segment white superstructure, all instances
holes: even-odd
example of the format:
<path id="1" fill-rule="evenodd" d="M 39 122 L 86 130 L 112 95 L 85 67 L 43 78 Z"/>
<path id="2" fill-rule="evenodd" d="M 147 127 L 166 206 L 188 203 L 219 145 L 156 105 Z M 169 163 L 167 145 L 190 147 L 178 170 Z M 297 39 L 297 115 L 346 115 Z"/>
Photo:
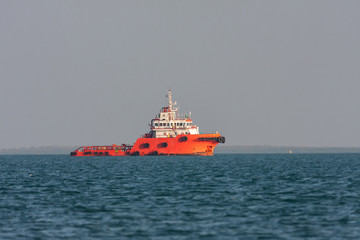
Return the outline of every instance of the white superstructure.
<path id="1" fill-rule="evenodd" d="M 172 102 L 172 94 L 171 89 L 168 92 L 168 101 L 169 99 L 168 107 L 163 107 L 160 112 L 151 122 L 151 127 L 150 125 L 151 130 L 148 137 L 158 138 L 162 138 L 175 137 L 182 134 L 199 134 L 199 129 L 196 125 L 192 125 L 191 113 L 183 115 L 179 114 L 177 108 L 173 108 L 176 104 L 176 102 Z"/>

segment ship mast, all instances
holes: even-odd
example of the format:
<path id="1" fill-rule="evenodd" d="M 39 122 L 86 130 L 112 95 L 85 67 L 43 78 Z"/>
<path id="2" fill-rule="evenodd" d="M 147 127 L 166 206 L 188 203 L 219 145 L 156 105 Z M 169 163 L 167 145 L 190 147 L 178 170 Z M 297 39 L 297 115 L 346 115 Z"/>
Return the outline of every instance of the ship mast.
<path id="1" fill-rule="evenodd" d="M 171 113 L 172 109 L 172 93 L 170 88 L 168 92 L 169 107 L 169 110 Z"/>

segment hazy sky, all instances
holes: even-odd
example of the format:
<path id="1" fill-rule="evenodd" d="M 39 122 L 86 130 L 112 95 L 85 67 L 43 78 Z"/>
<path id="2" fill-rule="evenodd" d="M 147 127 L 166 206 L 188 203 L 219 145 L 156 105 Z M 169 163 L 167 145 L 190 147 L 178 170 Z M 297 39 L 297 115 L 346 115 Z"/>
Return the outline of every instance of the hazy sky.
<path id="1" fill-rule="evenodd" d="M 207 0 L 201 1 L 79 1 L 26 1 L 0 0 L 0 148 L 57 145 L 72 145 L 133 143 L 138 136 L 148 131 L 148 123 L 167 102 L 165 95 L 170 87 L 173 91 L 173 99 L 177 101 L 182 112 L 192 112 L 192 119 L 202 132 L 220 131 L 227 139 L 227 145 L 264 145 L 331 146 L 360 146 L 360 1 L 342 0 L 264 1 L 211 1 Z"/>

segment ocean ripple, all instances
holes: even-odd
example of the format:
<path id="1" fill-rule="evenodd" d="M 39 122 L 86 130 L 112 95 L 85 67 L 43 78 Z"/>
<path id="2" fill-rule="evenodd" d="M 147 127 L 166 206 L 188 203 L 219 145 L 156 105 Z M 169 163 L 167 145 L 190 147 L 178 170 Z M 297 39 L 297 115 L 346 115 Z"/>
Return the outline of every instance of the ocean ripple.
<path id="1" fill-rule="evenodd" d="M 60 155 L 0 155 L 0 239 L 360 239 L 360 154 L 220 154 L 212 157 L 91 157 L 79 158 Z"/>

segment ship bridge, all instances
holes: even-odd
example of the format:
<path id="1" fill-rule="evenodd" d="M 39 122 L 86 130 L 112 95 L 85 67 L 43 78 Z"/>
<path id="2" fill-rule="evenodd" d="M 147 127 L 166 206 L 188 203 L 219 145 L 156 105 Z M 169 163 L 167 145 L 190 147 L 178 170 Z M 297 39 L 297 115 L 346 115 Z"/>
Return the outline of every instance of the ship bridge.
<path id="1" fill-rule="evenodd" d="M 199 128 L 195 125 L 193 125 L 191 118 L 191 113 L 182 115 L 178 113 L 178 109 L 172 106 L 176 106 L 176 102 L 172 102 L 172 93 L 170 88 L 167 95 L 168 99 L 168 106 L 160 108 L 160 113 L 153 119 L 151 121 L 150 128 L 150 132 L 147 137 L 158 138 L 167 138 L 176 137 L 177 135 L 190 134 L 199 134 Z"/>

